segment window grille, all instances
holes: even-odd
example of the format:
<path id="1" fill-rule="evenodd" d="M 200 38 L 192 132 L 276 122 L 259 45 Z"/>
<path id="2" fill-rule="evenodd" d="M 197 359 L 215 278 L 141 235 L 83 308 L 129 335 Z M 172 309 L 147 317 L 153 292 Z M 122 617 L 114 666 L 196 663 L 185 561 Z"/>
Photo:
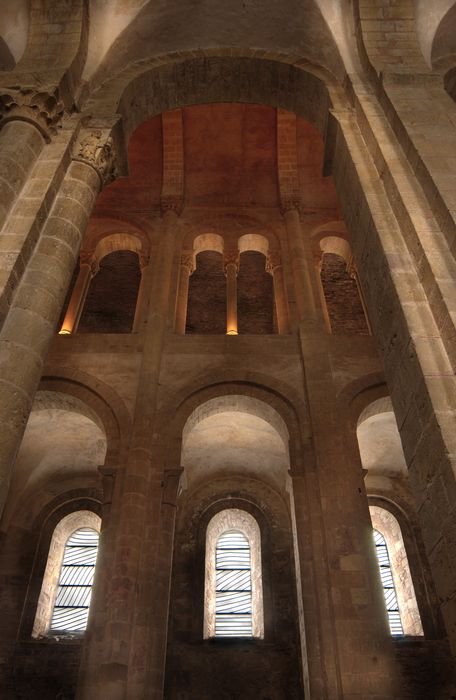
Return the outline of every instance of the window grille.
<path id="1" fill-rule="evenodd" d="M 52 617 L 50 631 L 82 631 L 86 629 L 98 548 L 98 542 L 99 536 L 96 530 L 89 528 L 80 528 L 73 533 L 66 542 Z"/>
<path id="2" fill-rule="evenodd" d="M 231 530 L 222 534 L 217 542 L 215 555 L 216 581 L 215 624 L 215 637 L 227 637 L 252 636 L 252 599 L 251 560 L 250 547 L 247 538 L 239 531 Z"/>
<path id="3" fill-rule="evenodd" d="M 396 636 L 404 634 L 399 609 L 395 586 L 393 579 L 391 566 L 386 542 L 382 534 L 374 528 L 373 532 L 377 558 L 379 566 L 384 595 L 391 634 Z"/>

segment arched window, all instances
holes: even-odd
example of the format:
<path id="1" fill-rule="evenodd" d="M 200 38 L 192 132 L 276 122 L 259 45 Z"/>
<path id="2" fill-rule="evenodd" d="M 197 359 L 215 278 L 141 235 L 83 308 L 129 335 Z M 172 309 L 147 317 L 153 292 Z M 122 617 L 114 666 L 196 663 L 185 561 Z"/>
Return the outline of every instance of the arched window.
<path id="1" fill-rule="evenodd" d="M 392 635 L 423 636 L 423 630 L 406 551 L 399 522 L 389 510 L 372 504 L 369 508 L 373 527 L 374 539 L 377 557 L 384 594 L 388 618 Z"/>
<path id="2" fill-rule="evenodd" d="M 77 511 L 66 516 L 58 523 L 53 533 L 38 603 L 32 636 L 37 637 L 58 633 L 78 633 L 86 629 L 98 549 L 99 530 L 101 522 L 99 516 L 90 511 Z"/>
<path id="3" fill-rule="evenodd" d="M 264 637 L 260 533 L 256 520 L 248 513 L 239 509 L 227 509 L 214 516 L 208 526 L 206 534 L 206 567 L 204 637 Z"/>
<path id="4" fill-rule="evenodd" d="M 63 559 L 59 577 L 57 592 L 49 631 L 82 631 L 86 629 L 98 548 L 98 542 L 99 536 L 97 531 L 91 528 L 78 528 L 68 539 L 65 545 Z"/>
<path id="5" fill-rule="evenodd" d="M 215 636 L 252 636 L 252 591 L 250 546 L 248 540 L 242 532 L 234 530 L 227 530 L 219 538 L 216 545 L 215 567 L 216 571 Z"/>
<path id="6" fill-rule="evenodd" d="M 394 583 L 388 549 L 384 538 L 381 533 L 374 529 L 373 533 L 376 550 L 376 554 L 379 567 L 390 629 L 392 635 L 403 635 L 403 630 L 400 615 L 396 591 Z"/>

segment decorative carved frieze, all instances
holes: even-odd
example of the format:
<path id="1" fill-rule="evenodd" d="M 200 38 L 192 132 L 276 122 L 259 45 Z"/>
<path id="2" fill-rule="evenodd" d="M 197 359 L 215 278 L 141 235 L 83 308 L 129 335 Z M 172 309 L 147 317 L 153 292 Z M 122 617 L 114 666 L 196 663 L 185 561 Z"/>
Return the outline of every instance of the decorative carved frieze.
<path id="1" fill-rule="evenodd" d="M 8 89 L 8 91 L 0 94 L 0 124 L 10 121 L 17 120 L 27 121 L 35 125 L 42 133 L 45 139 L 49 141 L 53 134 L 55 134 L 60 127 L 64 113 L 64 106 L 58 97 L 57 93 L 51 94 L 47 92 L 40 92 L 35 89 Z"/>
<path id="2" fill-rule="evenodd" d="M 76 142 L 73 153 L 73 159 L 87 164 L 94 168 L 99 175 L 102 187 L 105 187 L 117 177 L 116 158 L 115 150 L 112 138 L 107 130 L 101 129 L 82 129 Z"/>

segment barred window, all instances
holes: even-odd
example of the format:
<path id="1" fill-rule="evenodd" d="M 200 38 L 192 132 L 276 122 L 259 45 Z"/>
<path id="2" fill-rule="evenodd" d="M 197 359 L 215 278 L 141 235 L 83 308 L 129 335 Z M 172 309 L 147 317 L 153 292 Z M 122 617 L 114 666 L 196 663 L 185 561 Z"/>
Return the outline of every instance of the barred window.
<path id="1" fill-rule="evenodd" d="M 50 627 L 50 631 L 82 631 L 86 629 L 96 562 L 98 547 L 98 532 L 90 528 L 80 528 L 69 537 L 65 545 L 64 553 Z"/>
<path id="2" fill-rule="evenodd" d="M 52 634 L 79 633 L 86 629 L 96 562 L 101 521 L 98 515 L 90 510 L 73 511 L 61 519 L 53 531 L 36 612 L 32 636 L 37 638 Z"/>
<path id="3" fill-rule="evenodd" d="M 221 511 L 214 516 L 207 527 L 206 538 L 204 633 L 204 638 L 235 637 L 253 637 L 262 638 L 264 634 L 260 531 L 258 524 L 254 517 L 247 512 L 240 509 L 233 508 Z"/>
<path id="4" fill-rule="evenodd" d="M 232 530 L 223 533 L 217 541 L 216 550 L 216 598 L 215 621 L 215 636 L 252 636 L 252 595 L 250 547 L 247 539 L 242 532 Z"/>
<path id="5" fill-rule="evenodd" d="M 401 620 L 396 591 L 393 579 L 392 570 L 387 545 L 383 536 L 379 531 L 374 529 L 373 533 L 376 550 L 377 559 L 379 566 L 385 601 L 390 628 L 391 634 L 397 636 L 404 634 Z"/>

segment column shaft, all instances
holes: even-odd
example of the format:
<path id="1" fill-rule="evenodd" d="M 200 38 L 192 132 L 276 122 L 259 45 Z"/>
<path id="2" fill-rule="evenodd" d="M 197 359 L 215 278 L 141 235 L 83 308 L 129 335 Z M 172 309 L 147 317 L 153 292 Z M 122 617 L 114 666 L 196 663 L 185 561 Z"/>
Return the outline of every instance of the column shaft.
<path id="1" fill-rule="evenodd" d="M 316 310 L 310 272 L 310 256 L 305 245 L 298 209 L 294 208 L 290 208 L 284 214 L 285 223 L 288 237 L 294 286 L 299 320 L 307 320 L 314 321 L 316 318 Z"/>
<path id="2" fill-rule="evenodd" d="M 58 318 L 73 271 L 80 245 L 92 207 L 100 185 L 99 177 L 94 169 L 82 162 L 73 162 L 70 166 L 27 269 L 17 290 L 0 336 L 0 513 L 3 509 L 14 460 L 22 438 L 36 389 L 40 380 L 44 361 Z"/>
<path id="3" fill-rule="evenodd" d="M 145 640 L 150 637 L 150 617 L 144 613 L 136 615 L 138 589 L 143 589 L 144 568 L 141 563 L 144 557 L 153 568 L 158 555 L 159 538 L 154 536 L 159 529 L 163 465 L 157 457 L 154 441 L 154 431 L 162 353 L 166 329 L 178 216 L 171 209 L 163 215 L 163 228 L 158 250 L 154 262 L 150 298 L 135 408 L 134 421 L 129 452 L 122 480 L 122 489 L 116 491 L 118 503 L 114 504 L 117 513 L 115 544 L 112 573 L 107 592 L 106 620 L 93 647 L 85 650 L 86 663 L 82 669 L 77 696 L 79 700 L 97 698 L 102 689 L 104 700 L 117 700 L 128 697 L 142 697 L 146 695 L 144 684 L 145 664 L 163 670 L 165 649 L 154 645 L 150 650 Z M 142 695 L 130 695 L 127 686 L 133 688 Z M 151 591 L 146 591 L 150 601 Z"/>
<path id="4" fill-rule="evenodd" d="M 279 253 L 270 253 L 267 259 L 266 269 L 272 275 L 273 279 L 274 296 L 278 330 L 278 334 L 286 334 L 290 332 L 288 308 L 285 292 L 283 269 Z"/>
<path id="5" fill-rule="evenodd" d="M 70 333 L 76 332 L 92 277 L 92 268 L 90 262 L 81 263 L 78 277 L 71 296 L 62 326 L 61 332 Z"/>
<path id="6" fill-rule="evenodd" d="M 0 131 L 0 231 L 12 206 L 26 182 L 28 176 L 44 145 L 44 139 L 38 128 L 31 123 L 24 121 L 14 120 L 6 123 Z"/>
<path id="7" fill-rule="evenodd" d="M 189 286 L 189 279 L 193 269 L 193 256 L 182 256 L 181 260 L 176 310 L 176 321 L 175 328 L 176 332 L 183 335 L 185 332 L 187 315 Z"/>
<path id="8" fill-rule="evenodd" d="M 152 268 L 151 264 L 148 260 L 147 264 L 141 265 L 141 276 L 136 305 L 132 331 L 135 332 L 140 332 L 144 324 L 146 319 L 148 295 L 148 290 L 150 286 L 150 280 Z"/>
<path id="9" fill-rule="evenodd" d="M 227 311 L 226 309 L 227 321 L 226 331 L 227 335 L 237 335 L 238 331 L 237 310 L 237 263 L 229 261 L 225 264 L 226 279 Z"/>

